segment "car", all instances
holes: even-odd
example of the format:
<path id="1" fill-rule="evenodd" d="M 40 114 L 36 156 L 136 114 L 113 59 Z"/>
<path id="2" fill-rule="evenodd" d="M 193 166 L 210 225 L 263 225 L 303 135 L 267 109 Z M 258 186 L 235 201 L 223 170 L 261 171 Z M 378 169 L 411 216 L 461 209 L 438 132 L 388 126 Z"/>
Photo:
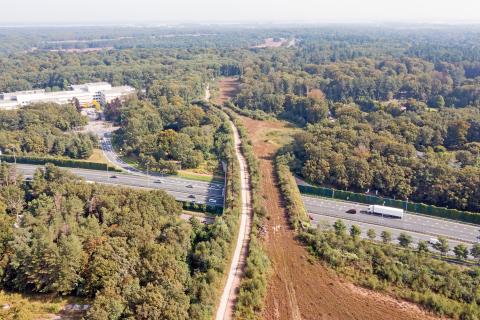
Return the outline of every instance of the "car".
<path id="1" fill-rule="evenodd" d="M 26 177 L 25 180 L 30 181 L 32 180 L 32 177 Z"/>
<path id="2" fill-rule="evenodd" d="M 352 214 L 356 214 L 357 212 L 357 210 L 352 208 L 352 209 L 347 210 L 346 213 Z"/>
<path id="3" fill-rule="evenodd" d="M 439 242 L 438 238 L 430 238 L 428 242 L 429 244 L 433 246 L 434 245 L 438 244 Z"/>
<path id="4" fill-rule="evenodd" d="M 195 195 L 189 195 L 188 198 L 194 199 L 195 197 Z"/>
<path id="5" fill-rule="evenodd" d="M 155 180 L 154 183 L 160 184 L 163 182 L 160 180 Z"/>
<path id="6" fill-rule="evenodd" d="M 214 199 L 209 199 L 208 202 L 211 203 L 216 203 L 218 202 Z"/>
<path id="7" fill-rule="evenodd" d="M 112 175 L 110 178 L 114 179 L 119 178 L 115 175 Z"/>
<path id="8" fill-rule="evenodd" d="M 186 188 L 193 188 L 193 186 L 191 185 L 187 185 Z"/>

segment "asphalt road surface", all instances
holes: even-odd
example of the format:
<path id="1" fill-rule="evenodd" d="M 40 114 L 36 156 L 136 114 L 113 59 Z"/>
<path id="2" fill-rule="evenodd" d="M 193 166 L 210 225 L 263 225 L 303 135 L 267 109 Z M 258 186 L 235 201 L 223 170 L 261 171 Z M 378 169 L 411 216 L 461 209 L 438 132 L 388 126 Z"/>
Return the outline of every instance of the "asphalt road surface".
<path id="1" fill-rule="evenodd" d="M 205 203 L 212 206 L 223 206 L 223 184 L 196 181 L 166 176 L 159 177 L 155 176 L 137 175 L 127 173 L 109 172 L 97 170 L 92 170 L 73 168 L 63 168 L 78 176 L 83 178 L 88 181 L 105 184 L 109 184 L 127 187 L 134 187 L 152 189 L 160 189 L 165 191 L 180 201 L 194 202 L 201 204 Z M 39 166 L 35 165 L 17 164 L 17 170 L 26 177 L 32 177 L 34 172 Z"/>
<path id="2" fill-rule="evenodd" d="M 302 196 L 307 210 L 311 218 L 314 225 L 331 225 L 338 219 L 342 219 L 348 227 L 354 224 L 359 226 L 362 231 L 362 237 L 366 237 L 366 233 L 368 229 L 375 229 L 378 238 L 382 231 L 386 230 L 392 232 L 392 238 L 396 240 L 402 232 L 412 235 L 415 244 L 422 240 L 428 241 L 437 237 L 442 236 L 448 239 L 451 248 L 460 243 L 465 243 L 469 248 L 474 243 L 479 242 L 480 230 L 480 226 L 459 223 L 447 220 L 432 218 L 427 216 L 408 213 L 401 219 L 369 214 L 366 213 L 368 206 L 361 204 L 308 196 Z M 350 209 L 356 209 L 357 213 L 353 215 L 345 212 Z"/>
<path id="3" fill-rule="evenodd" d="M 302 196 L 307 210 L 310 214 L 318 214 L 338 218 L 342 218 L 354 221 L 388 227 L 396 229 L 430 235 L 430 237 L 443 236 L 449 239 L 456 240 L 467 243 L 476 243 L 480 234 L 480 226 L 459 223 L 443 219 L 438 219 L 416 214 L 406 213 L 402 219 L 378 216 L 366 213 L 368 206 L 361 204 L 338 201 L 321 198 Z M 356 209 L 358 214 L 349 214 L 345 212 L 350 209 Z"/>

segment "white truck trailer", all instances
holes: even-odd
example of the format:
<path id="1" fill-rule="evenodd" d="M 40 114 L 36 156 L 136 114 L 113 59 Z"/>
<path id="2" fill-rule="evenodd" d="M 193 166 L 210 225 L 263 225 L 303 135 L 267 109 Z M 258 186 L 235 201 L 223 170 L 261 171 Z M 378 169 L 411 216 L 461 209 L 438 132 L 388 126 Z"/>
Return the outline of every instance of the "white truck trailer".
<path id="1" fill-rule="evenodd" d="M 378 214 L 383 216 L 387 216 L 399 218 L 403 218 L 404 212 L 404 210 L 402 209 L 377 205 L 370 205 L 368 208 L 368 213 L 373 214 Z"/>

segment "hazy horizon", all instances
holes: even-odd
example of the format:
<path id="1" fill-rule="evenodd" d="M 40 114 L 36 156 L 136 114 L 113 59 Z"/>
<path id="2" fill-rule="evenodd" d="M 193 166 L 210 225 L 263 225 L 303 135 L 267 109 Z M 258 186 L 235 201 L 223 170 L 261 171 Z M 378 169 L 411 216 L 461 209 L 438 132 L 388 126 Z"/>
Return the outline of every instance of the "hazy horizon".
<path id="1" fill-rule="evenodd" d="M 156 25 L 178 23 L 265 23 L 269 22 L 280 23 L 386 23 L 390 22 L 399 23 L 405 22 L 419 24 L 443 23 L 450 24 L 480 24 L 480 1 L 475 2 L 470 0 L 442 1 L 426 0 L 422 1 L 408 0 L 392 3 L 387 1 L 373 0 L 356 1 L 348 0 L 325 1 L 305 0 L 290 1 L 286 0 L 248 0 L 229 2 L 218 0 L 206 0 L 201 2 L 190 0 L 179 0 L 160 3 L 150 0 L 139 0 L 132 2 L 109 0 L 87 0 L 74 4 L 59 0 L 18 0 L 5 3 L 2 7 L 4 13 L 0 25 L 88 25 L 139 24 Z"/>

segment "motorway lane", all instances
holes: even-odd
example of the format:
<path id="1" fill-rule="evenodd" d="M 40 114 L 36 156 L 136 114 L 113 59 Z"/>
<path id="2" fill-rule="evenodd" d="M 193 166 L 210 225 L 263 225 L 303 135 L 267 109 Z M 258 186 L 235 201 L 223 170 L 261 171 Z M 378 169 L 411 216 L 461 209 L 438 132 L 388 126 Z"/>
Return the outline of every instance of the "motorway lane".
<path id="1" fill-rule="evenodd" d="M 175 197 L 177 200 L 200 203 L 206 203 L 213 206 L 223 206 L 223 185 L 215 183 L 185 180 L 177 178 L 163 177 L 141 176 L 125 173 L 111 172 L 73 168 L 62 168 L 85 179 L 85 180 L 104 184 L 110 184 L 119 186 L 123 186 L 163 190 Z M 21 164 L 17 164 L 17 168 L 25 177 L 31 177 L 36 169 L 41 166 Z M 116 179 L 111 177 L 116 175 Z"/>
<path id="2" fill-rule="evenodd" d="M 402 219 L 398 219 L 367 214 L 362 212 L 367 210 L 368 206 L 362 204 L 339 201 L 322 198 L 306 196 L 302 196 L 306 208 L 309 213 L 336 218 L 343 218 L 358 222 L 379 225 L 386 227 L 428 235 L 430 239 L 440 235 L 452 240 L 460 241 L 466 243 L 475 243 L 478 239 L 480 226 L 459 223 L 442 219 L 437 219 L 421 215 L 406 213 Z M 357 209 L 357 214 L 348 214 L 346 211 L 353 208 Z"/>
<path id="3" fill-rule="evenodd" d="M 402 232 L 411 235 L 413 240 L 413 243 L 417 244 L 421 240 L 428 241 L 434 237 L 427 234 L 416 233 L 416 232 L 405 231 L 398 229 L 366 223 L 356 221 L 347 219 L 350 217 L 346 217 L 341 219 L 345 224 L 349 230 L 352 225 L 356 225 L 360 228 L 362 232 L 360 236 L 362 238 L 367 238 L 367 231 L 371 229 L 375 230 L 377 236 L 375 240 L 379 241 L 381 240 L 380 236 L 382 231 L 389 231 L 392 236 L 392 243 L 398 243 L 398 237 Z M 309 214 L 313 225 L 323 228 L 328 225 L 328 228 L 332 229 L 333 223 L 340 218 L 315 214 Z M 465 243 L 470 250 L 471 244 L 449 239 L 448 241 L 451 250 L 450 250 L 449 254 L 453 255 L 453 248 L 457 245 L 461 243 Z"/>

